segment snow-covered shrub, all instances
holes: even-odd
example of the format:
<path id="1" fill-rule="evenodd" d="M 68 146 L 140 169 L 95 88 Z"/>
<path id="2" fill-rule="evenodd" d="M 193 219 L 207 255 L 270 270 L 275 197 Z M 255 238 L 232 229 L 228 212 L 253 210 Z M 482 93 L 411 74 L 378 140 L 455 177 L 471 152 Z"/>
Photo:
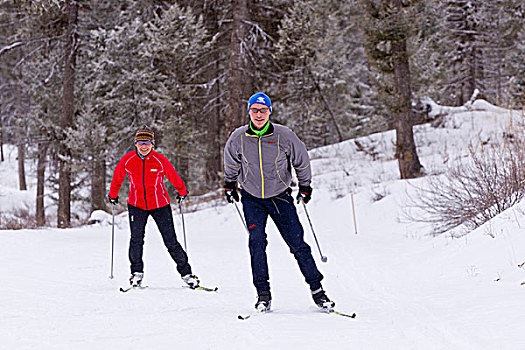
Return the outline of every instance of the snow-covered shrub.
<path id="1" fill-rule="evenodd" d="M 406 213 L 410 220 L 433 223 L 435 234 L 443 233 L 459 225 L 463 225 L 469 229 L 474 229 L 520 201 L 525 195 L 525 139 L 521 131 L 513 133 L 505 133 L 499 141 L 486 144 L 480 144 L 476 149 L 473 145 L 469 149 L 469 156 L 462 159 L 451 165 L 444 174 L 426 178 L 422 185 L 416 187 L 416 195 L 410 197 Z"/>
<path id="2" fill-rule="evenodd" d="M 15 210 L 11 213 L 4 213 L 0 214 L 0 230 L 6 229 L 7 230 L 17 230 L 36 227 L 36 220 L 33 214 L 31 214 L 29 208 L 19 208 Z"/>

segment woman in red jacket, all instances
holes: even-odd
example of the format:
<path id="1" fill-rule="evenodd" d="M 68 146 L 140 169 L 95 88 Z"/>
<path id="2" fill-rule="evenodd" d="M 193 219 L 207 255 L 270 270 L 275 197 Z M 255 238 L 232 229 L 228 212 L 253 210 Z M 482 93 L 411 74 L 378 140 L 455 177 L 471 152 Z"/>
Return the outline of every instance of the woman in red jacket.
<path id="1" fill-rule="evenodd" d="M 131 265 L 131 273 L 130 284 L 134 287 L 140 286 L 144 273 L 144 265 L 142 261 L 145 230 L 147 219 L 151 215 L 155 221 L 168 251 L 175 262 L 184 282 L 192 288 L 198 287 L 199 280 L 192 272 L 187 255 L 178 241 L 175 233 L 169 197 L 164 182 L 164 176 L 173 184 L 178 193 L 177 199 L 181 201 L 187 196 L 188 192 L 183 181 L 179 176 L 174 167 L 164 155 L 153 150 L 154 144 L 154 132 L 147 129 L 137 131 L 135 135 L 135 143 L 136 149 L 124 155 L 116 166 L 113 176 L 108 197 L 111 204 L 114 205 L 118 203 L 120 188 L 127 174 L 130 182 L 129 194 L 127 203 L 128 207 L 131 236 L 129 250 L 129 257 Z"/>

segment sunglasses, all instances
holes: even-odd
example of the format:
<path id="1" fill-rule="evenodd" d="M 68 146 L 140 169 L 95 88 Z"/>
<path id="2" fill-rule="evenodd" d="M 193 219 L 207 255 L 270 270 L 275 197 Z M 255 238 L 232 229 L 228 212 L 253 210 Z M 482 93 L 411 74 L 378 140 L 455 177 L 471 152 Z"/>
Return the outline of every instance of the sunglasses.
<path id="1" fill-rule="evenodd" d="M 250 108 L 250 112 L 255 113 L 253 114 L 260 113 L 264 114 L 267 113 L 269 110 L 269 108 L 259 108 L 261 109 L 254 108 Z"/>
<path id="2" fill-rule="evenodd" d="M 143 145 L 148 145 L 152 144 L 152 141 L 150 140 L 146 141 L 137 141 L 137 144 L 142 146 Z"/>

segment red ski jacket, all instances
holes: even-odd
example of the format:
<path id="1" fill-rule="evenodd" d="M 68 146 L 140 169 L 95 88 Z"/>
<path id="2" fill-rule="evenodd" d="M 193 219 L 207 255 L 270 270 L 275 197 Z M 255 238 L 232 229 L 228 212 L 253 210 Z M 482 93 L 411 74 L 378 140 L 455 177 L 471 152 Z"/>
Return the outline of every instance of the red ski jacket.
<path id="1" fill-rule="evenodd" d="M 118 196 L 120 188 L 127 174 L 130 182 L 129 194 L 127 203 L 136 207 L 146 210 L 156 209 L 170 204 L 170 200 L 165 186 L 163 181 L 165 175 L 181 196 L 188 194 L 184 181 L 179 176 L 173 165 L 169 161 L 166 156 L 153 150 L 143 159 L 139 156 L 136 150 L 124 155 L 116 166 L 111 183 L 109 195 L 112 199 Z"/>

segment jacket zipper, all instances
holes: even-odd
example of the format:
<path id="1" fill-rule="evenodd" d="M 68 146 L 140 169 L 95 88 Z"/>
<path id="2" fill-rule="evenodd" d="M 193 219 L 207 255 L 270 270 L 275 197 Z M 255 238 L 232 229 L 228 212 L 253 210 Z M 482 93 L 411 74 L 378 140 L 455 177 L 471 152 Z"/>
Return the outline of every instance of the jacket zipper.
<path id="1" fill-rule="evenodd" d="M 259 135 L 258 140 L 259 155 L 260 165 L 261 176 L 262 186 L 262 196 L 263 200 L 265 198 L 264 193 L 264 179 L 262 159 L 261 139 L 261 137 Z"/>
<path id="2" fill-rule="evenodd" d="M 145 177 L 145 164 L 146 158 L 144 158 L 143 161 L 143 183 L 144 195 L 145 205 L 145 209 L 148 210 L 147 203 L 146 194 Z"/>

